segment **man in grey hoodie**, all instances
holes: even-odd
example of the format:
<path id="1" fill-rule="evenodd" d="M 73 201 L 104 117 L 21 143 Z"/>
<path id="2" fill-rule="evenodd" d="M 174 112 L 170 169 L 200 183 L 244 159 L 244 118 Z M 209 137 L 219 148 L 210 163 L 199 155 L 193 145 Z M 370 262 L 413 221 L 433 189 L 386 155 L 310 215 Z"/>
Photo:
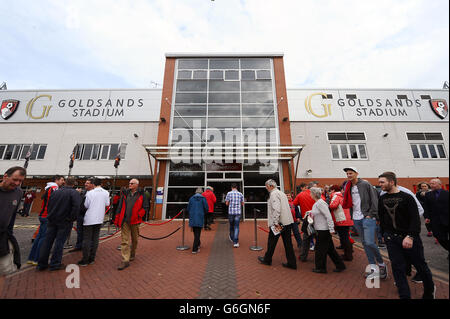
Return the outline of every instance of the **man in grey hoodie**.
<path id="1" fill-rule="evenodd" d="M 343 169 L 346 172 L 348 181 L 345 186 L 343 208 L 350 208 L 355 227 L 360 235 L 365 252 L 371 269 L 365 273 L 365 277 L 371 278 L 376 277 L 383 279 L 387 279 L 387 268 L 382 258 L 375 240 L 375 234 L 377 226 L 379 222 L 378 211 L 378 195 L 374 187 L 368 181 L 358 178 L 358 170 L 353 167 L 347 167 Z"/>

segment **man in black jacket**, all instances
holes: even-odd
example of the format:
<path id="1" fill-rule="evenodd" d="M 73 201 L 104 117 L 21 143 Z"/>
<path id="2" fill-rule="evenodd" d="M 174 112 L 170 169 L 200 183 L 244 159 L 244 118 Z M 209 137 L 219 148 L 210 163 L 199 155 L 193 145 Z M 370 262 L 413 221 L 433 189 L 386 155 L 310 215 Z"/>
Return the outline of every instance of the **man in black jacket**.
<path id="1" fill-rule="evenodd" d="M 66 266 L 61 263 L 64 244 L 68 237 L 72 227 L 73 223 L 76 219 L 80 207 L 81 197 L 79 193 L 73 188 L 75 185 L 75 178 L 68 178 L 65 185 L 53 193 L 50 197 L 48 205 L 48 226 L 45 240 L 41 248 L 37 270 L 44 270 L 49 267 L 48 260 L 53 243 L 55 243 L 50 264 L 50 270 L 57 270 L 62 269 Z"/>
<path id="2" fill-rule="evenodd" d="M 378 211 L 380 222 L 380 227 L 386 243 L 393 274 L 400 298 L 403 299 L 410 299 L 411 295 L 406 274 L 406 266 L 410 261 L 414 266 L 423 282 L 424 290 L 423 299 L 434 299 L 435 295 L 435 286 L 432 278 L 432 274 L 425 260 L 423 245 L 420 236 L 421 227 L 418 207 L 413 196 L 399 190 L 397 186 L 397 179 L 395 174 L 391 172 L 385 172 L 379 176 L 379 184 L 382 190 L 386 192 L 378 201 Z"/>
<path id="3" fill-rule="evenodd" d="M 441 246 L 448 251 L 449 249 L 449 228 L 448 224 L 449 216 L 449 192 L 443 189 L 442 188 L 442 183 L 438 178 L 430 180 L 430 186 L 432 191 L 425 194 L 424 209 L 425 224 L 431 223 L 431 227 L 433 235 L 438 241 Z"/>

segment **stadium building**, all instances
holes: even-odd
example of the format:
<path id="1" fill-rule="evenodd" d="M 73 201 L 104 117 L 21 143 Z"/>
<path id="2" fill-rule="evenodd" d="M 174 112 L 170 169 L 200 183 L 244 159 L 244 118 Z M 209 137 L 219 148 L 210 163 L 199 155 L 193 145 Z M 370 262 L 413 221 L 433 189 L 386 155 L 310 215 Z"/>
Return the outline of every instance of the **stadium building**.
<path id="1" fill-rule="evenodd" d="M 224 198 L 232 183 L 237 183 L 246 200 L 244 218 L 253 218 L 254 208 L 259 209 L 258 218 L 265 218 L 267 193 L 263 183 L 270 178 L 275 179 L 282 190 L 295 191 L 301 182 L 318 181 L 320 185 L 341 184 L 346 177 L 342 169 L 349 166 L 356 167 L 362 177 L 376 184 L 378 174 L 389 170 L 397 173 L 400 185 L 416 190 L 416 183 L 438 177 L 444 182 L 444 188 L 449 189 L 448 90 L 412 89 L 344 89 L 340 88 L 286 89 L 283 54 L 273 53 L 239 54 L 200 54 L 168 53 L 166 58 L 163 87 L 158 89 L 44 90 L 0 90 L 1 111 L 0 126 L 0 170 L 23 164 L 29 154 L 28 175 L 22 187 L 37 190 L 38 199 L 33 204 L 32 213 L 40 210 L 39 194 L 53 175 L 73 175 L 82 183 L 90 176 L 104 177 L 103 187 L 110 190 L 126 186 L 130 178 L 135 177 L 152 195 L 151 216 L 164 219 L 174 217 L 185 205 L 197 187 L 213 186 L 217 197 L 216 216 L 226 216 Z M 73 168 L 68 168 L 72 152 L 75 158 Z M 116 169 L 113 163 L 120 153 L 120 164 Z"/>

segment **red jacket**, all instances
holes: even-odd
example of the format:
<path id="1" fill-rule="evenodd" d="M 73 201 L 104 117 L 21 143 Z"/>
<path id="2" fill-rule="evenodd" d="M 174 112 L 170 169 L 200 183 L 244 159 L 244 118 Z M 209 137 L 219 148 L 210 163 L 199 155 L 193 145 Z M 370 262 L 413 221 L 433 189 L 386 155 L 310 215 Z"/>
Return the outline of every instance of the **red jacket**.
<path id="1" fill-rule="evenodd" d="M 144 200 L 144 195 L 143 191 L 138 191 L 138 196 L 132 210 L 132 215 L 130 221 L 130 225 L 133 225 L 142 223 L 142 219 L 145 215 L 146 211 L 148 208 L 148 200 Z M 122 195 L 119 201 L 119 205 L 117 209 L 114 224 L 121 228 L 125 216 L 126 208 L 127 198 L 131 191 L 125 191 Z"/>
<path id="2" fill-rule="evenodd" d="M 311 197 L 310 190 L 308 189 L 298 194 L 294 200 L 294 205 L 296 206 L 300 206 L 301 213 L 302 219 L 303 219 L 306 212 L 312 210 L 312 208 L 315 203 L 315 202 Z"/>
<path id="3" fill-rule="evenodd" d="M 211 213 L 215 212 L 214 211 L 214 205 L 216 202 L 216 197 L 212 191 L 208 189 L 204 192 L 201 194 L 205 197 L 208 204 L 208 208 L 209 208 L 208 212 Z"/>
<path id="4" fill-rule="evenodd" d="M 42 198 L 42 205 L 41 210 L 39 216 L 42 218 L 47 218 L 48 212 L 47 213 L 48 203 L 49 199 L 53 191 L 54 191 L 59 188 L 57 187 L 59 186 L 50 186 L 45 192 L 41 198 Z"/>
<path id="5" fill-rule="evenodd" d="M 293 217 L 293 218 L 295 222 L 297 218 L 295 212 L 295 207 L 294 202 L 292 199 L 287 202 L 289 202 L 290 210 L 291 208 L 291 213 Z"/>
<path id="6" fill-rule="evenodd" d="M 336 222 L 334 214 L 334 210 L 336 210 L 340 204 L 342 207 L 344 199 L 343 196 L 341 192 L 333 192 L 331 195 L 331 199 L 330 204 L 329 206 L 333 221 L 336 226 L 353 226 L 354 224 L 353 220 L 351 219 L 350 210 L 346 208 L 344 210 L 346 220 L 344 221 Z M 332 198 L 335 197 L 334 199 Z"/>

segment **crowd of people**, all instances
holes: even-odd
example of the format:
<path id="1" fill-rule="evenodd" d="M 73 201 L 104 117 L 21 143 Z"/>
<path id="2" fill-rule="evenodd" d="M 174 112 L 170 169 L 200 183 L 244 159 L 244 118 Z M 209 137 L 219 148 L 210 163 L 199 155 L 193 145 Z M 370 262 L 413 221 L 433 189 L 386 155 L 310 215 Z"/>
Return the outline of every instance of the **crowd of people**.
<path id="1" fill-rule="evenodd" d="M 448 224 L 448 192 L 442 188 L 442 182 L 436 178 L 419 184 L 417 195 L 397 184 L 397 178 L 394 172 L 384 172 L 378 176 L 378 190 L 366 180 L 359 178 L 359 171 L 354 167 L 345 167 L 344 171 L 347 178 L 341 185 L 330 185 L 320 188 L 317 182 L 300 185 L 300 192 L 295 196 L 290 192 L 282 192 L 274 180 L 270 179 L 264 183 L 268 193 L 267 210 L 267 223 L 269 230 L 265 255 L 257 258 L 260 264 L 270 265 L 278 240 L 281 235 L 287 260 L 282 266 L 291 269 L 297 269 L 297 260 L 292 242 L 292 234 L 299 250 L 298 260 L 302 263 L 307 262 L 309 251 L 314 251 L 314 273 L 327 274 L 327 255 L 335 265 L 334 272 L 341 272 L 347 269 L 345 263 L 353 261 L 353 236 L 359 236 L 368 262 L 363 275 L 367 279 L 387 279 L 389 270 L 380 253 L 380 246 L 387 248 L 393 276 L 400 298 L 411 298 L 407 277 L 411 275 L 411 265 L 417 270 L 413 281 L 423 283 L 424 289 L 423 298 L 430 299 L 435 297 L 435 287 L 430 270 L 424 258 L 424 250 L 420 235 L 422 214 L 427 228 L 427 236 L 434 236 L 439 244 L 448 252 L 449 241 Z M 101 227 L 105 219 L 105 212 L 111 212 L 111 219 L 121 232 L 121 262 L 117 269 L 124 270 L 135 259 L 139 236 L 139 226 L 149 213 L 149 195 L 139 185 L 139 180 L 131 179 L 127 188 L 123 188 L 110 200 L 110 193 L 102 188 L 100 178 L 89 178 L 84 185 L 84 190 L 76 189 L 76 179 L 57 175 L 47 185 L 42 195 L 42 205 L 39 215 L 39 229 L 28 257 L 27 263 L 35 266 L 38 271 L 65 269 L 62 259 L 64 245 L 76 220 L 77 240 L 73 251 L 82 251 L 82 258 L 77 265 L 86 266 L 95 263 Z M 26 170 L 21 167 L 12 167 L 6 171 L 0 183 L 0 277 L 20 268 L 19 246 L 13 234 L 15 219 L 23 193 L 20 187 L 26 175 Z M 213 187 L 207 186 L 204 192 L 199 187 L 190 199 L 186 209 L 189 215 L 189 224 L 194 234 L 192 254 L 200 253 L 202 229 L 212 230 L 211 226 L 216 198 Z M 244 196 L 233 183 L 224 200 L 228 207 L 229 239 L 234 248 L 239 248 L 239 230 L 244 204 Z M 337 234 L 340 242 L 339 247 L 334 246 L 332 234 Z M 338 252 L 339 248 L 343 251 L 341 256 Z"/>

